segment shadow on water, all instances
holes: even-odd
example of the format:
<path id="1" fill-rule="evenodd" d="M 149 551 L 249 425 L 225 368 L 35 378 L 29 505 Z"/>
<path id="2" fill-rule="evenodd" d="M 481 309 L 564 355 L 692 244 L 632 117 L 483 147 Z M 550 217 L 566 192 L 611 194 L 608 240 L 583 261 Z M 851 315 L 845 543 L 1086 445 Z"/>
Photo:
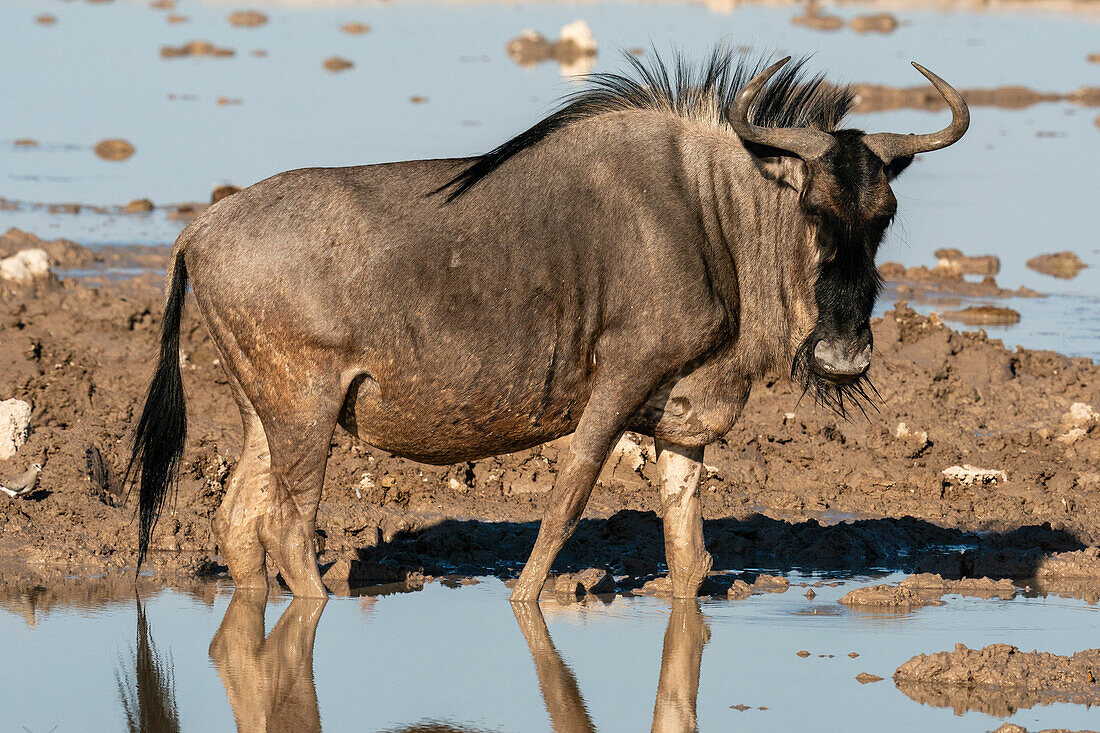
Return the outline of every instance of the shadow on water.
<path id="1" fill-rule="evenodd" d="M 120 660 L 116 678 L 120 702 L 126 719 L 126 729 L 131 733 L 172 733 L 180 731 L 179 715 L 175 697 L 175 684 L 172 658 L 160 654 L 153 642 L 142 602 L 136 597 L 137 615 L 136 645 L 129 664 L 125 664 Z"/>
<path id="2" fill-rule="evenodd" d="M 746 519 L 725 518 L 704 521 L 705 544 L 714 557 L 714 569 L 761 568 L 846 573 L 887 569 L 939 573 L 948 578 L 992 576 L 1030 579 L 1044 554 L 1082 549 L 1086 545 L 1072 533 L 1046 524 L 1025 526 L 1004 532 L 977 532 L 943 527 L 914 517 L 867 519 L 824 524 L 812 519 L 797 523 L 756 514 Z M 398 532 L 389 541 L 358 549 L 349 580 L 352 587 L 374 581 L 399 581 L 419 573 L 437 576 L 451 574 L 514 577 L 524 563 L 538 530 L 537 523 L 493 522 L 447 519 L 431 526 Z M 606 519 L 584 519 L 555 562 L 555 571 L 570 571 L 599 566 L 629 577 L 619 585 L 621 590 L 639 586 L 646 577 L 665 571 L 661 519 L 652 511 L 623 510 Z"/>
<path id="3" fill-rule="evenodd" d="M 239 731 L 292 731 L 307 733 L 322 730 L 313 670 L 313 645 L 326 599 L 295 599 L 290 603 L 270 634 L 265 637 L 264 614 L 268 600 L 264 592 L 236 592 L 210 645 L 210 656 L 222 679 Z M 697 600 L 673 600 L 665 634 L 652 730 L 666 733 L 697 731 L 696 707 L 702 652 L 711 635 Z M 512 611 L 532 657 L 542 697 L 554 731 L 561 733 L 580 733 L 596 730 L 576 678 L 555 647 L 538 604 L 515 604 Z M 154 675 L 140 676 L 150 666 L 139 661 L 138 689 L 160 696 L 150 703 L 150 711 L 170 710 L 174 714 L 170 668 L 166 678 L 160 664 L 153 663 Z M 397 728 L 387 729 L 387 733 L 475 733 L 475 729 L 438 721 L 424 721 Z M 139 649 L 150 649 L 150 659 L 156 659 L 139 606 Z M 166 720 L 166 727 L 131 728 L 132 731 L 177 730 L 174 717 Z"/>

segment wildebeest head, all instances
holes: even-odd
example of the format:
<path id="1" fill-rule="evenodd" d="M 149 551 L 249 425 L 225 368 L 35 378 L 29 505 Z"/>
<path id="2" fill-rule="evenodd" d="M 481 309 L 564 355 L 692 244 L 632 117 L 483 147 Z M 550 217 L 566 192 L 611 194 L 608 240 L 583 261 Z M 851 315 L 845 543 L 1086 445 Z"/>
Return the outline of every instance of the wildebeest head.
<path id="1" fill-rule="evenodd" d="M 763 86 L 790 58 L 786 58 L 760 73 L 739 92 L 730 113 L 730 123 L 757 161 L 764 175 L 799 192 L 800 205 L 815 229 L 817 272 L 815 292 L 817 323 L 796 352 L 791 373 L 820 401 L 844 415 L 846 394 L 858 405 L 872 354 L 870 316 L 882 282 L 874 262 L 877 250 L 896 211 L 896 200 L 889 185 L 919 154 L 948 146 L 961 139 L 969 124 L 969 111 L 960 94 L 940 78 L 918 64 L 913 64 L 940 92 L 954 115 L 949 126 L 936 134 L 914 135 L 887 133 L 868 134 L 852 129 L 829 132 L 803 127 L 781 128 L 755 126 L 750 120 L 750 108 Z"/>

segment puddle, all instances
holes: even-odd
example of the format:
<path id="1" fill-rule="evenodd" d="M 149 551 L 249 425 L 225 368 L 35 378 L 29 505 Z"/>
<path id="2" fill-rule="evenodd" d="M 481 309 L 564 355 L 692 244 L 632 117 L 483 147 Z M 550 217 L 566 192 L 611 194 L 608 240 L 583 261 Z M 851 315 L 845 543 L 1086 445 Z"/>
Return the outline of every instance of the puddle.
<path id="1" fill-rule="evenodd" d="M 823 32 L 791 23 L 799 5 L 662 2 L 519 3 L 263 3 L 268 22 L 256 28 L 235 28 L 227 21 L 232 5 L 182 0 L 169 12 L 140 1 L 63 4 L 45 0 L 14 0 L 0 4 L 0 26 L 19 29 L 0 46 L 6 114 L 0 141 L 0 196 L 20 205 L 0 212 L 0 227 L 18 226 L 48 238 L 65 236 L 86 244 L 109 242 L 169 243 L 182 226 L 159 210 L 147 215 L 51 214 L 44 204 L 75 203 L 118 206 L 146 196 L 158 204 L 206 200 L 217 183 L 245 185 L 285 169 L 475 154 L 489 149 L 544 116 L 576 84 L 562 76 L 556 61 L 523 68 L 508 57 L 507 44 L 528 28 L 554 39 L 563 26 L 583 18 L 600 48 L 593 71 L 620 69 L 619 49 L 678 46 L 699 56 L 721 39 L 762 52 L 813 53 L 813 63 L 837 80 L 911 87 L 922 82 L 907 61 L 918 58 L 961 89 L 1019 85 L 1040 91 L 1064 93 L 1097 83 L 1096 66 L 1085 59 L 1096 51 L 1100 15 L 1087 6 L 1062 3 L 942 12 L 912 4 L 850 3 L 827 11 L 844 19 L 890 9 L 901 23 L 893 33 Z M 1100 260 L 1093 213 L 1097 142 L 1096 109 L 1052 101 L 1017 110 L 975 106 L 969 135 L 951 150 L 920 159 L 895 185 L 901 213 L 879 257 L 909 265 L 933 265 L 932 252 L 944 246 L 1001 257 L 1000 285 L 1013 289 L 1024 285 L 1052 297 L 1002 301 L 1022 315 L 1019 325 L 986 330 L 1005 342 L 1100 358 Z M 947 113 L 903 109 L 852 117 L 852 125 L 872 130 L 936 130 Z M 1090 268 L 1065 282 L 1025 269 L 1030 256 L 1061 250 L 1075 251 Z M 231 58 L 161 58 L 161 46 L 178 46 L 199 38 L 237 51 Z M 100 161 L 91 150 L 100 139 L 129 139 L 138 152 L 125 162 Z M 339 74 L 324 70 L 321 62 L 335 55 L 355 64 Z M 56 15 L 58 23 L 44 27 L 33 20 L 44 11 Z M 346 22 L 370 25 L 367 33 L 343 33 Z M 186 16 L 187 22 L 167 23 L 169 14 Z M 942 305 L 915 303 L 924 312 Z M 39 145 L 15 144 L 28 137 Z"/>
<path id="2" fill-rule="evenodd" d="M 453 589 L 430 583 L 421 592 L 316 601 L 242 593 L 214 584 L 187 591 L 164 589 L 137 603 L 132 596 L 41 589 L 37 612 L 29 595 L 1 598 L 0 631 L 6 642 L 0 665 L 6 689 L 0 705 L 5 722 L 31 730 L 125 730 L 128 716 L 146 721 L 152 730 L 239 730 L 426 730 L 693 730 L 768 729 L 942 731 L 986 730 L 1006 719 L 1029 728 L 1095 726 L 1095 713 L 1080 705 L 1057 703 L 1015 711 L 987 694 L 971 707 L 965 694 L 905 695 L 890 680 L 895 669 L 913 655 L 954 648 L 956 641 L 977 648 L 996 641 L 1065 654 L 1075 652 L 1096 627 L 1097 609 L 1079 600 L 1020 596 L 1010 601 L 946 597 L 944 606 L 894 613 L 852 611 L 837 604 L 838 597 L 865 581 L 848 579 L 838 584 L 815 583 L 816 577 L 792 575 L 791 581 L 814 584 L 816 597 L 809 601 L 798 587 L 736 601 L 675 601 L 623 597 L 564 606 L 553 601 L 514 608 L 507 600 L 508 589 L 496 578 Z M 855 680 L 863 671 L 886 678 L 870 685 Z M 28 659 L 36 660 L 34 674 L 25 674 Z"/>

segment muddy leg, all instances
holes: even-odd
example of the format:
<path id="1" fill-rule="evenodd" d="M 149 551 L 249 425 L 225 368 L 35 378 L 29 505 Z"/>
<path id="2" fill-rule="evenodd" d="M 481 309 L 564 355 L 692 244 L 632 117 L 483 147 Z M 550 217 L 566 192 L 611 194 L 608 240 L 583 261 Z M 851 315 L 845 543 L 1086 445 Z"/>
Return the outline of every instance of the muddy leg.
<path id="1" fill-rule="evenodd" d="M 703 540 L 701 510 L 698 492 L 703 456 L 703 447 L 689 448 L 655 440 L 660 494 L 664 511 L 664 535 L 666 558 L 675 598 L 695 598 L 702 582 L 711 568 L 712 558 L 705 549 Z"/>
<path id="2" fill-rule="evenodd" d="M 229 479 L 227 491 L 215 515 L 213 526 L 221 554 L 225 558 L 236 589 L 267 589 L 267 582 L 265 563 L 266 553 L 261 542 L 259 530 L 261 519 L 270 509 L 270 463 L 266 435 L 252 407 L 243 396 L 238 395 L 245 435 L 241 456 Z"/>

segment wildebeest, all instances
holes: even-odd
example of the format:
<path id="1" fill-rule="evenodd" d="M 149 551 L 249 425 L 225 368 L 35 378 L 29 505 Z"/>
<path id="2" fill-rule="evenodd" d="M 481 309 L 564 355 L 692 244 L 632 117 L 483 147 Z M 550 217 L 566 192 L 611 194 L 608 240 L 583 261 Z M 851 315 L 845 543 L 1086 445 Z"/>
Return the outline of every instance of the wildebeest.
<path id="1" fill-rule="evenodd" d="M 853 94 L 781 61 L 762 71 L 719 50 L 702 66 L 633 61 L 630 73 L 597 75 L 561 108 L 525 132 L 481 157 L 290 171 L 258 183 L 212 206 L 181 233 L 172 252 L 158 364 L 138 426 L 130 469 L 140 467 L 139 564 L 182 455 L 186 422 L 178 357 L 180 314 L 189 281 L 242 413 L 245 444 L 213 523 L 220 548 L 237 587 L 266 587 L 265 556 L 269 555 L 296 597 L 325 595 L 315 556 L 314 529 L 331 437 L 337 423 L 370 445 L 419 461 L 444 465 L 522 449 L 571 433 L 532 553 L 512 592 L 513 601 L 536 600 L 556 555 L 579 521 L 602 463 L 624 429 L 652 436 L 656 442 L 667 560 L 675 597 L 693 596 L 712 563 L 704 547 L 697 489 L 704 447 L 731 430 L 755 380 L 772 370 L 789 371 L 815 398 L 839 410 L 860 394 L 873 347 L 869 319 L 881 282 L 873 259 L 897 206 L 889 184 L 919 153 L 949 146 L 965 134 L 970 115 L 959 93 L 915 63 L 945 99 L 954 117 L 942 132 L 914 136 L 837 128 L 852 105 Z"/>

